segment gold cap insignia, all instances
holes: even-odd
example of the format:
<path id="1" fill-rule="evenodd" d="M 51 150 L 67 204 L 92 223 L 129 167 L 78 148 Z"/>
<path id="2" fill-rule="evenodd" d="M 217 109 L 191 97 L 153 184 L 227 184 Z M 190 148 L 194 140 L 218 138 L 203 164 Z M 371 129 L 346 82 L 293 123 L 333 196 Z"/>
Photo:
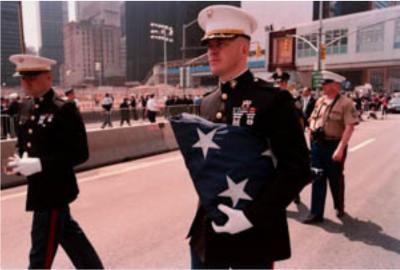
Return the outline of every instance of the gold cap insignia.
<path id="1" fill-rule="evenodd" d="M 213 10 L 212 9 L 208 9 L 210 10 L 207 10 L 207 17 L 210 18 L 211 18 L 213 14 Z"/>

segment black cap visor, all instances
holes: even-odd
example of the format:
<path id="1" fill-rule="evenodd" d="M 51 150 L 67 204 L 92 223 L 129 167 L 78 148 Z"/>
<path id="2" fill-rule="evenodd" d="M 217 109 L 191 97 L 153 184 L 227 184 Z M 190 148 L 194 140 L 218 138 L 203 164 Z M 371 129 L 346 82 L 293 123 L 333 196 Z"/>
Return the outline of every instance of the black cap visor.
<path id="1" fill-rule="evenodd" d="M 47 71 L 19 71 L 21 72 L 17 72 L 13 74 L 13 77 L 20 78 L 32 78 L 36 77 L 41 74 L 45 72 L 49 72 Z"/>
<path id="2" fill-rule="evenodd" d="M 242 34 L 232 34 L 216 33 L 218 34 L 214 34 L 206 36 L 201 39 L 201 45 L 205 46 L 206 44 L 207 46 L 208 41 L 213 40 L 219 39 L 221 40 L 223 39 L 228 40 L 232 40 L 238 37 L 244 37 L 250 40 L 250 37 L 246 35 Z"/>
<path id="3" fill-rule="evenodd" d="M 323 85 L 336 82 L 337 81 L 335 81 L 331 79 L 325 79 L 324 81 L 323 79 L 322 85 Z"/>

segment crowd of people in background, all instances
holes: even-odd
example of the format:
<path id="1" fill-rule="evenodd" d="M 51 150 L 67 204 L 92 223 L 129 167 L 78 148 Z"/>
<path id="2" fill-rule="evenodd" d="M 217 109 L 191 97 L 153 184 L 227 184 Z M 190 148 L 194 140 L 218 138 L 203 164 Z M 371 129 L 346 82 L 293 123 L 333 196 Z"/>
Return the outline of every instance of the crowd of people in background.
<path id="1" fill-rule="evenodd" d="M 102 108 L 104 115 L 101 128 L 109 127 L 113 127 L 111 113 L 118 113 L 120 117 L 120 126 L 131 125 L 131 121 L 148 121 L 154 123 L 158 114 L 163 110 L 166 116 L 172 115 L 190 109 L 190 112 L 198 114 L 198 107 L 201 101 L 201 97 L 197 95 L 183 95 L 155 96 L 154 94 L 142 95 L 134 95 L 124 97 L 119 104 L 115 104 L 116 100 L 111 93 L 106 93 L 102 99 L 96 99 L 95 103 L 98 108 Z M 384 119 L 386 116 L 389 102 L 394 94 L 389 94 L 384 91 L 361 94 L 355 91 L 350 91 L 345 94 L 353 100 L 356 108 L 359 113 L 361 122 L 367 119 Z M 12 93 L 7 96 L 1 96 L 1 138 L 3 139 L 15 137 L 16 116 L 18 112 L 21 101 L 21 97 L 16 93 Z M 312 110 L 312 106 L 317 98 L 317 92 L 307 87 L 304 87 L 297 90 L 292 91 L 296 106 L 303 114 L 303 120 L 308 119 Z M 65 99 L 75 103 L 78 109 L 80 108 L 80 102 L 74 90 L 70 88 L 64 91 Z M 150 103 L 148 101 L 152 99 Z"/>
<path id="2" fill-rule="evenodd" d="M 201 99 L 199 96 L 185 95 L 180 96 L 174 95 L 162 97 L 156 97 L 155 94 L 146 95 L 125 97 L 119 105 L 120 122 L 120 126 L 122 126 L 126 123 L 129 127 L 131 124 L 131 120 L 136 121 L 140 120 L 144 121 L 147 120 L 152 123 L 156 122 L 156 117 L 163 108 L 166 116 L 170 116 L 171 112 L 186 110 L 186 106 L 194 107 L 199 106 Z M 113 127 L 111 119 L 111 114 L 115 99 L 110 93 L 106 93 L 105 96 L 101 102 L 101 105 L 104 111 L 104 121 L 101 127 L 104 128 L 108 125 L 109 127 Z M 192 112 L 197 112 L 197 110 L 192 110 Z"/>
<path id="3" fill-rule="evenodd" d="M 365 121 L 364 116 L 367 119 L 384 119 L 388 112 L 388 105 L 391 98 L 396 94 L 379 93 L 373 92 L 362 95 L 357 92 L 354 91 L 350 92 L 344 92 L 346 96 L 352 99 L 354 103 L 355 107 L 359 114 L 360 121 Z M 304 113 L 304 119 L 308 119 L 312 111 L 313 107 L 309 105 L 306 109 L 308 102 L 305 103 L 304 100 L 308 100 L 308 96 L 312 99 L 310 104 L 314 104 L 316 99 L 318 98 L 317 92 L 307 87 L 305 87 L 292 93 L 295 101 L 296 107 Z"/>

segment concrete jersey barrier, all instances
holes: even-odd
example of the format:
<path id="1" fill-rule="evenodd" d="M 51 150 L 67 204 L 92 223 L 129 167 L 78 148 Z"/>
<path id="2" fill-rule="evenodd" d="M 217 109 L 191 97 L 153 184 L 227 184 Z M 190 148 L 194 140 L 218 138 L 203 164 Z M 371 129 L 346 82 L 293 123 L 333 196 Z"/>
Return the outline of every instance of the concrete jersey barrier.
<path id="1" fill-rule="evenodd" d="M 77 171 L 89 169 L 133 159 L 175 150 L 178 148 L 171 128 L 169 122 L 162 122 L 154 124 L 146 124 L 138 126 L 100 130 L 93 130 L 88 132 L 88 139 L 90 156 L 88 161 L 76 167 Z M 13 140 L 6 140 L 1 142 L 1 165 L 3 169 L 6 164 L 7 158 L 14 154 L 16 141 L 14 138 Z M 4 174 L 2 169 L 1 176 L 1 189 L 26 183 L 26 178 L 22 176 L 9 176 Z"/>

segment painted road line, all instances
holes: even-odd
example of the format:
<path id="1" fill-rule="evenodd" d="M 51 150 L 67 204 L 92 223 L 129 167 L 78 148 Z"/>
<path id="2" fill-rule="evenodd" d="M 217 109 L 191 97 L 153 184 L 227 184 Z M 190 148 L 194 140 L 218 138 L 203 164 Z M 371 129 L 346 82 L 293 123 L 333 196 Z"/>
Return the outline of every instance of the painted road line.
<path id="1" fill-rule="evenodd" d="M 111 172 L 103 173 L 98 175 L 81 178 L 78 178 L 78 182 L 81 183 L 88 182 L 96 180 L 103 178 L 117 175 L 125 173 L 131 171 L 133 171 L 158 165 L 162 164 L 179 160 L 183 160 L 182 156 L 178 155 L 178 156 L 166 158 L 159 160 L 145 162 L 127 167 L 128 168 L 121 169 Z M 1 199 L 2 202 L 15 198 L 21 197 L 25 195 L 26 195 L 26 191 L 22 192 L 21 192 L 13 194 L 2 196 Z"/>
<path id="2" fill-rule="evenodd" d="M 349 149 L 349 152 L 354 152 L 362 148 L 375 141 L 376 140 L 375 138 L 371 138 L 371 139 L 365 141 Z"/>

